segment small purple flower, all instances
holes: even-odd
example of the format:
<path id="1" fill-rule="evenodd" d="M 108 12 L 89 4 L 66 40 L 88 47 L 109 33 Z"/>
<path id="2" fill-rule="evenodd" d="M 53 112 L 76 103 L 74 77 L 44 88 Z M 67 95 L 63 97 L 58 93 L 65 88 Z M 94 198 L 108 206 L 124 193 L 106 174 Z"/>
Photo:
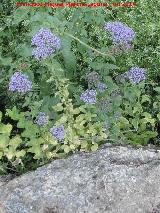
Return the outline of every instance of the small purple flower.
<path id="1" fill-rule="evenodd" d="M 51 134 L 60 142 L 63 142 L 65 134 L 65 131 L 63 123 L 62 125 L 56 126 L 57 127 L 52 127 L 50 130 Z"/>
<path id="2" fill-rule="evenodd" d="M 42 28 L 33 36 L 32 41 L 32 45 L 34 45 L 37 47 L 33 50 L 32 54 L 36 59 L 45 58 L 50 55 L 54 52 L 55 52 L 55 50 L 60 48 L 60 38 L 54 35 L 49 29 L 45 28 Z"/>
<path id="3" fill-rule="evenodd" d="M 109 22 L 104 24 L 106 25 L 103 27 L 111 32 L 111 38 L 114 44 L 124 43 L 128 44 L 129 43 L 134 39 L 135 35 L 135 33 L 133 29 L 122 23 L 117 21 L 113 22 Z"/>
<path id="4" fill-rule="evenodd" d="M 24 93 L 31 90 L 32 88 L 32 82 L 29 80 L 27 75 L 22 73 L 19 71 L 16 72 L 11 76 L 9 84 L 9 90 L 11 91 L 15 91 Z"/>
<path id="5" fill-rule="evenodd" d="M 136 84 L 143 80 L 145 80 L 145 69 L 143 68 L 136 67 L 132 67 L 129 71 L 123 74 L 123 76 L 129 79 L 132 83 Z"/>
<path id="6" fill-rule="evenodd" d="M 87 89 L 84 93 L 81 94 L 80 99 L 87 103 L 94 104 L 96 103 L 96 93 L 97 95 L 96 90 L 92 89 L 91 90 Z"/>
<path id="7" fill-rule="evenodd" d="M 44 114 L 46 113 L 40 112 L 39 111 L 39 115 L 36 117 L 35 122 L 35 123 L 39 125 L 44 125 L 45 127 L 48 123 L 48 117 Z"/>
<path id="8" fill-rule="evenodd" d="M 99 83 L 97 86 L 100 92 L 101 91 L 102 92 L 106 90 L 107 88 L 106 84 L 102 83 Z"/>

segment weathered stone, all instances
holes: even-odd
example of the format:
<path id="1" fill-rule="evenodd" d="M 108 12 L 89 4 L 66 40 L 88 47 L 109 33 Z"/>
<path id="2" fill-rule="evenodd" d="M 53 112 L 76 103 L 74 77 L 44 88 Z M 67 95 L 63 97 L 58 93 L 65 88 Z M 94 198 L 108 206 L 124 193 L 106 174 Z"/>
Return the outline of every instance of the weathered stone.
<path id="1" fill-rule="evenodd" d="M 0 185 L 0 213 L 126 213 L 156 213 L 160 212 L 160 151 L 156 152 L 153 150 L 144 150 L 143 148 L 135 149 L 131 147 L 114 146 L 105 145 L 104 147 L 95 152 L 89 153 L 79 153 L 65 159 L 57 160 L 54 161 L 50 164 L 42 167 L 33 172 L 28 173 Z"/>

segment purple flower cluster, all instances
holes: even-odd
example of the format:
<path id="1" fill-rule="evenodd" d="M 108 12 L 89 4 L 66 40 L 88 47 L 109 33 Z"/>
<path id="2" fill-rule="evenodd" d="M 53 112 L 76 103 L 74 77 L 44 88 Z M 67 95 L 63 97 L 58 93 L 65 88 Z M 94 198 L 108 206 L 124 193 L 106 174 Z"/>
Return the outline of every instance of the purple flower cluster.
<path id="1" fill-rule="evenodd" d="M 32 82 L 29 80 L 27 75 L 22 73 L 18 71 L 14 73 L 11 77 L 9 84 L 9 90 L 11 91 L 15 91 L 24 93 L 31 90 L 32 88 Z"/>
<path id="2" fill-rule="evenodd" d="M 102 92 L 106 90 L 107 88 L 106 84 L 102 83 L 99 83 L 97 86 L 100 92 L 101 91 Z"/>
<path id="3" fill-rule="evenodd" d="M 32 54 L 36 59 L 45 58 L 53 53 L 56 49 L 60 48 L 60 38 L 54 35 L 53 34 L 49 29 L 45 28 L 42 28 L 33 36 L 32 41 L 32 45 L 34 45 L 37 47 L 33 50 Z"/>
<path id="4" fill-rule="evenodd" d="M 118 44 L 123 43 L 127 45 L 129 48 L 128 44 L 134 39 L 135 35 L 135 33 L 133 29 L 122 23 L 117 21 L 113 22 L 111 22 L 105 23 L 105 24 L 104 28 L 110 31 L 112 36 L 112 39 L 113 43 Z"/>
<path id="5" fill-rule="evenodd" d="M 80 99 L 87 103 L 94 104 L 96 103 L 96 93 L 97 95 L 96 90 L 92 89 L 91 90 L 87 89 L 84 93 L 81 94 Z"/>
<path id="6" fill-rule="evenodd" d="M 63 142 L 65 134 L 65 131 L 63 123 L 62 125 L 56 126 L 57 127 L 52 127 L 50 130 L 51 134 L 60 142 Z"/>
<path id="7" fill-rule="evenodd" d="M 36 124 L 41 125 L 47 125 L 48 123 L 48 117 L 44 114 L 46 113 L 40 112 L 39 111 L 39 115 L 36 117 L 35 122 Z"/>
<path id="8" fill-rule="evenodd" d="M 143 80 L 145 80 L 145 69 L 143 68 L 136 67 L 132 67 L 129 71 L 123 74 L 123 76 L 129 79 L 132 83 L 136 84 Z"/>

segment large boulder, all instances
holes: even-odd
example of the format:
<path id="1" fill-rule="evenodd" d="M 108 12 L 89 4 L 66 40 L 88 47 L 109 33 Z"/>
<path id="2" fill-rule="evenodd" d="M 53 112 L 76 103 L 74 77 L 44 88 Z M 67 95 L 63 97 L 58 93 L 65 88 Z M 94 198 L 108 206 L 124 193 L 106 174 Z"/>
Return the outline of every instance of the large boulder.
<path id="1" fill-rule="evenodd" d="M 126 213 L 156 213 L 160 212 L 160 152 L 158 151 L 143 149 L 144 148 L 135 149 L 131 147 L 113 146 L 107 144 L 95 152 L 87 153 L 77 153 L 66 159 L 59 159 L 54 161 L 48 165 L 42 167 L 33 172 L 28 173 L 13 179 L 0 185 L 0 213 Z"/>

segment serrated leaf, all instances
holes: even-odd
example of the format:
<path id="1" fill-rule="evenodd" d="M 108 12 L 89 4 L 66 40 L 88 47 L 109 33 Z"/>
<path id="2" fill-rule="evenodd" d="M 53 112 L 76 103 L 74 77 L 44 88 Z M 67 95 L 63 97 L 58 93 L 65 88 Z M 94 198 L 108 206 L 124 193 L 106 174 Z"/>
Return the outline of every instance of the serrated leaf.
<path id="1" fill-rule="evenodd" d="M 15 155 L 17 158 L 24 157 L 24 156 L 26 153 L 26 151 L 24 150 L 20 150 L 22 151 L 16 151 Z"/>
<path id="2" fill-rule="evenodd" d="M 10 139 L 9 144 L 10 146 L 14 147 L 15 150 L 19 144 L 20 145 L 22 142 L 21 138 L 18 136 L 13 137 L 15 138 Z"/>
<path id="3" fill-rule="evenodd" d="M 6 134 L 10 134 L 10 133 L 12 129 L 12 125 L 11 124 L 3 125 L 5 124 L 0 124 L 0 133 Z"/>
<path id="4" fill-rule="evenodd" d="M 6 115 L 8 115 L 11 119 L 16 120 L 18 120 L 24 117 L 24 113 L 21 112 L 21 114 L 19 111 L 16 107 L 15 105 L 12 109 L 13 110 L 7 109 L 6 111 Z"/>

